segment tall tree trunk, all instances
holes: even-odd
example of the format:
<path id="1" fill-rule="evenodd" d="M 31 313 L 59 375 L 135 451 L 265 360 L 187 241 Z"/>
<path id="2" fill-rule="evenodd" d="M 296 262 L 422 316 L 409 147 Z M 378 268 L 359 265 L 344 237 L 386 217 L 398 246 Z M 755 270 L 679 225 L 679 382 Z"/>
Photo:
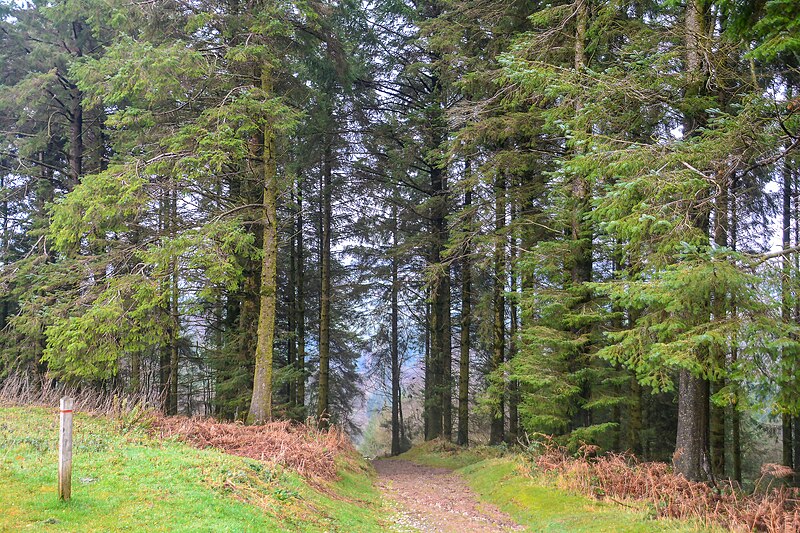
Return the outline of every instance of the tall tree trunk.
<path id="1" fill-rule="evenodd" d="M 317 415 L 320 426 L 327 426 L 330 414 L 329 406 L 330 333 L 331 267 L 332 192 L 331 188 L 332 172 L 332 150 L 330 137 L 326 133 L 326 143 L 324 153 L 321 198 L 322 203 L 321 282 L 319 335 L 319 382 Z"/>
<path id="2" fill-rule="evenodd" d="M 459 420 L 457 443 L 463 446 L 469 445 L 469 376 L 471 338 L 470 334 L 471 320 L 472 278 L 470 234 L 471 228 L 471 214 L 468 212 L 467 233 L 464 243 L 462 254 L 461 317 L 459 372 L 458 407 L 458 422 Z M 472 191 L 469 187 L 465 194 L 464 204 L 466 210 L 470 210 L 472 202 Z M 469 160 L 465 170 L 466 177 L 469 178 Z"/>
<path id="3" fill-rule="evenodd" d="M 273 345 L 274 341 L 277 289 L 277 255 L 278 251 L 277 218 L 277 174 L 274 132 L 269 121 L 265 121 L 263 133 L 262 156 L 263 209 L 262 220 L 263 251 L 260 280 L 258 321 L 253 390 L 249 416 L 250 422 L 258 424 L 272 420 L 272 405 Z M 260 76 L 262 89 L 265 95 L 273 95 L 273 81 L 271 67 L 265 64 L 261 68 Z"/>
<path id="4" fill-rule="evenodd" d="M 793 481 L 796 487 L 800 487 L 800 416 L 794 416 L 792 421 L 793 429 L 793 465 L 795 472 Z M 790 169 L 792 176 L 792 196 L 795 202 L 794 233 L 794 246 L 800 245 L 800 219 L 798 219 L 800 202 L 800 187 L 798 183 L 798 174 L 796 169 Z M 793 286 L 795 293 L 794 301 L 795 303 L 794 315 L 796 323 L 800 323 L 800 296 L 798 293 L 797 280 L 795 279 Z M 794 270 L 796 276 L 800 270 L 800 254 L 794 253 Z M 800 363 L 796 361 L 795 364 L 799 365 Z M 795 371 L 797 374 L 797 366 Z"/>
<path id="5" fill-rule="evenodd" d="M 710 466 L 708 462 L 708 431 L 709 385 L 707 381 L 687 370 L 681 370 L 679 374 L 678 401 L 678 423 L 674 464 L 677 471 L 690 480 L 700 480 L 708 477 Z M 685 39 L 686 55 L 685 68 L 688 82 L 687 95 L 698 94 L 703 88 L 700 40 L 703 24 L 702 0 L 688 0 L 685 9 Z M 691 114 L 687 113 L 684 119 L 684 135 L 688 137 L 696 130 L 700 123 L 700 118 L 697 113 Z M 700 219 L 705 218 L 700 214 L 696 223 L 699 227 L 705 225 Z M 701 360 L 708 354 L 696 354 Z"/>
<path id="6" fill-rule="evenodd" d="M 510 362 L 517 356 L 518 314 L 518 287 L 516 269 L 517 239 L 513 232 L 510 237 L 510 243 L 508 257 L 508 272 L 510 276 L 510 292 L 512 296 L 509 305 L 510 317 L 508 362 Z M 508 399 L 509 421 L 507 440 L 513 444 L 517 442 L 519 430 L 518 424 L 519 384 L 516 380 L 510 380 L 508 384 Z M 511 222 L 513 223 L 517 215 L 516 202 L 510 201 Z"/>
<path id="7" fill-rule="evenodd" d="M 452 330 L 451 303 L 451 288 L 450 263 L 447 261 L 443 284 L 443 305 L 442 362 L 443 371 L 441 393 L 442 417 L 442 435 L 444 440 L 451 442 L 453 425 L 452 420 Z"/>
<path id="8" fill-rule="evenodd" d="M 584 175 L 576 174 L 572 176 L 571 193 L 573 203 L 570 222 L 570 229 L 572 245 L 571 282 L 573 291 L 580 291 L 580 296 L 575 304 L 576 309 L 587 303 L 591 297 L 586 285 L 591 279 L 593 265 L 592 260 L 592 247 L 593 229 L 587 218 L 591 205 L 591 188 L 589 180 Z M 587 62 L 585 46 L 589 17 L 589 0 L 575 0 L 575 13 L 576 21 L 574 55 L 574 67 L 577 72 L 586 70 Z M 575 355 L 571 365 L 571 372 L 578 372 L 588 365 L 586 350 L 581 345 Z M 573 424 L 576 427 L 592 425 L 591 412 L 582 408 L 576 409 Z M 580 405 L 590 402 L 591 384 L 587 378 L 580 385 Z M 572 332 L 577 338 L 585 333 L 585 328 L 573 328 Z M 583 102 L 579 99 L 575 103 L 576 113 L 582 112 Z M 573 149 L 579 153 L 582 149 L 577 146 Z"/>
<path id="9" fill-rule="evenodd" d="M 397 206 L 392 206 L 392 246 L 391 269 L 391 391 L 392 398 L 391 405 L 392 410 L 391 417 L 391 455 L 399 455 L 401 451 L 400 418 L 400 372 L 398 326 L 398 294 L 399 290 L 398 271 L 398 259 L 396 253 L 398 242 L 398 221 Z"/>
<path id="10" fill-rule="evenodd" d="M 170 319 L 171 323 L 169 371 L 169 386 L 168 415 L 178 415 L 178 383 L 180 326 L 179 307 L 179 278 L 178 257 L 173 257 L 171 261 L 170 292 Z M 171 183 L 169 217 L 170 234 L 172 238 L 176 238 L 177 212 L 177 185 L 173 179 Z"/>
<path id="11" fill-rule="evenodd" d="M 424 428 L 423 432 L 425 441 L 432 440 L 431 431 L 431 415 L 430 411 L 433 398 L 433 364 L 431 360 L 432 328 L 433 327 L 431 299 L 431 292 L 430 287 L 426 289 L 424 331 L 424 379 L 423 402 L 423 422 Z"/>
<path id="12" fill-rule="evenodd" d="M 726 472 L 726 459 L 725 454 L 726 434 L 725 421 L 726 410 L 724 406 L 718 406 L 712 403 L 710 407 L 710 445 L 712 473 L 717 477 L 724 477 Z M 726 178 L 718 186 L 719 192 L 715 201 L 715 213 L 714 240 L 716 245 L 722 247 L 728 247 L 728 197 L 729 185 Z M 716 292 L 713 296 L 714 300 L 714 319 L 721 321 L 726 319 L 725 299 L 727 295 Z M 714 363 L 720 368 L 724 368 L 727 360 L 727 354 L 721 349 L 715 349 L 714 356 Z M 718 393 L 725 385 L 724 379 L 717 379 L 711 385 L 711 395 Z"/>
<path id="13" fill-rule="evenodd" d="M 288 335 L 287 344 L 287 366 L 290 371 L 295 371 L 297 367 L 297 339 L 296 334 L 297 328 L 295 323 L 296 317 L 297 261 L 296 239 L 292 236 L 289 240 L 289 258 L 288 287 L 286 292 L 287 326 Z M 291 378 L 286 382 L 287 406 L 291 416 L 295 416 L 294 409 L 297 402 L 297 379 Z M 291 232 L 296 227 L 297 209 L 294 184 L 292 184 L 290 190 L 290 206 Z"/>
<path id="14" fill-rule="evenodd" d="M 445 374 L 444 364 L 445 356 L 445 335 L 450 335 L 446 328 L 445 306 L 449 307 L 449 301 L 445 287 L 447 276 L 443 270 L 441 254 L 444 246 L 445 226 L 445 184 L 443 170 L 434 165 L 430 172 L 432 197 L 431 203 L 432 237 L 429 263 L 433 270 L 430 286 L 431 311 L 430 320 L 430 347 L 428 380 L 425 384 L 429 389 L 425 407 L 428 424 L 428 439 L 434 439 L 443 436 L 443 429 Z"/>
<path id="15" fill-rule="evenodd" d="M 297 193 L 296 244 L 296 254 L 297 258 L 296 271 L 296 283 L 295 315 L 297 347 L 297 355 L 296 360 L 298 376 L 296 391 L 296 402 L 300 409 L 300 416 L 305 417 L 305 309 L 304 269 L 305 271 L 303 229 L 302 184 L 298 177 Z"/>
<path id="16" fill-rule="evenodd" d="M 731 478 L 741 484 L 742 480 L 742 458 L 741 435 L 741 414 L 737 403 L 731 407 L 731 415 L 730 419 L 731 429 Z M 731 187 L 730 209 L 731 213 L 729 234 L 730 232 L 730 244 L 733 251 L 737 250 L 737 229 L 738 225 L 736 196 L 738 191 L 738 174 L 733 175 Z M 731 366 L 735 368 L 737 364 L 738 356 L 738 343 L 734 342 L 731 347 L 730 354 Z M 736 299 L 734 295 L 731 306 L 731 317 L 735 320 L 737 316 L 737 310 Z"/>
<path id="17" fill-rule="evenodd" d="M 791 249 L 791 217 L 792 171 L 788 164 L 784 161 L 783 172 L 782 197 L 783 201 L 782 218 L 782 246 L 783 250 Z M 792 277 L 791 256 L 787 253 L 782 256 L 782 273 L 781 282 L 782 300 L 781 311 L 782 319 L 786 322 L 791 321 Z M 786 466 L 793 468 L 794 459 L 793 452 L 793 441 L 792 416 L 785 412 L 782 416 L 782 463 Z M 784 352 L 783 357 L 791 357 L 788 353 Z"/>
<path id="18" fill-rule="evenodd" d="M 499 444 L 504 440 L 505 422 L 505 380 L 502 374 L 502 366 L 504 361 L 505 345 L 505 300 L 504 296 L 506 276 L 505 271 L 505 244 L 506 240 L 503 234 L 505 226 L 506 206 L 505 175 L 500 171 L 496 177 L 495 190 L 495 240 L 493 276 L 494 280 L 493 289 L 493 346 L 490 370 L 495 381 L 496 392 L 492 402 L 491 412 L 490 444 Z"/>

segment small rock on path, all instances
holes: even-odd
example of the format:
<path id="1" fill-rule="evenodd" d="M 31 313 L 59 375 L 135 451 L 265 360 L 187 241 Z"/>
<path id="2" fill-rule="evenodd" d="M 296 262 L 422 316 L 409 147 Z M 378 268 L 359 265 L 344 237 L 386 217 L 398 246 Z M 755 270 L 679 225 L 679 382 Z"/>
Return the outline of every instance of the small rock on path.
<path id="1" fill-rule="evenodd" d="M 489 533 L 515 531 L 523 531 L 522 527 L 517 524 L 507 515 L 494 506 L 480 502 L 462 478 L 448 469 L 425 466 L 408 461 L 396 459 L 373 460 L 378 476 L 378 485 L 387 496 L 397 502 L 401 523 L 425 532 L 446 533 Z"/>

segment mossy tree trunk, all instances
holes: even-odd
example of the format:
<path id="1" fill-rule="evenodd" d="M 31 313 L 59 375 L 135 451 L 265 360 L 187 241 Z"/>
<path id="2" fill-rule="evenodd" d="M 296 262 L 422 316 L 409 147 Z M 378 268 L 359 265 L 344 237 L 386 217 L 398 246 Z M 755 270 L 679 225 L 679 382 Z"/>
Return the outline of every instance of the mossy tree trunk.
<path id="1" fill-rule="evenodd" d="M 263 200 L 262 207 L 262 260 L 259 293 L 260 305 L 258 319 L 253 390 L 248 421 L 258 424 L 272 420 L 272 404 L 273 346 L 275 331 L 277 284 L 277 258 L 278 246 L 277 223 L 277 175 L 274 132 L 268 120 L 265 119 L 263 128 L 262 161 Z M 260 75 L 262 92 L 269 97 L 273 94 L 273 83 L 271 66 L 264 64 L 261 69 Z"/>

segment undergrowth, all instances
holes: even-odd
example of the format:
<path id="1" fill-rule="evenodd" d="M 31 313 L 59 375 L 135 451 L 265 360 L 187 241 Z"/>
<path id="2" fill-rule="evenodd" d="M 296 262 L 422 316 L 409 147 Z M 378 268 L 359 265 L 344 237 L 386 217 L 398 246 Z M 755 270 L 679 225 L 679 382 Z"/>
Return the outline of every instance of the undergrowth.
<path id="1" fill-rule="evenodd" d="M 583 455 L 576 457 L 549 441 L 536 447 L 531 458 L 535 471 L 555 477 L 557 486 L 569 491 L 581 493 L 602 500 L 612 500 L 624 505 L 628 502 L 646 502 L 656 517 L 694 520 L 709 526 L 718 525 L 734 531 L 762 531 L 777 533 L 800 530 L 800 491 L 796 488 L 773 486 L 767 480 L 786 475 L 787 469 L 778 465 L 765 465 L 762 469 L 762 480 L 756 485 L 760 490 L 748 495 L 730 483 L 711 484 L 691 481 L 673 471 L 668 464 L 656 462 L 641 462 L 631 455 L 610 453 L 597 457 L 593 456 L 594 450 L 590 447 L 583 448 Z"/>
<path id="2" fill-rule="evenodd" d="M 390 510 L 385 506 L 365 464 L 352 465 L 353 458 L 334 458 L 337 480 L 319 479 L 311 483 L 296 472 L 301 469 L 273 461 L 234 456 L 212 447 L 200 449 L 160 433 L 157 419 L 134 409 L 125 409 L 116 417 L 75 414 L 72 500 L 67 503 L 58 501 L 56 488 L 58 417 L 55 408 L 21 407 L 0 407 L 0 508 L 0 531 L 32 530 L 83 531 L 233 531 L 384 532 L 389 526 Z"/>

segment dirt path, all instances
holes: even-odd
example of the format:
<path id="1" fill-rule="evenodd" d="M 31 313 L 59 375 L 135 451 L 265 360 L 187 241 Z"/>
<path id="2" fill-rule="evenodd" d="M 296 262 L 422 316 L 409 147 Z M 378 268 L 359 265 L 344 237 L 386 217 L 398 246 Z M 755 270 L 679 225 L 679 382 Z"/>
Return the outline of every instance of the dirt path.
<path id="1" fill-rule="evenodd" d="M 378 485 L 387 496 L 398 503 L 402 524 L 425 532 L 450 533 L 478 533 L 522 531 L 522 527 L 518 525 L 507 515 L 492 505 L 481 503 L 462 478 L 447 469 L 424 466 L 407 461 L 406 460 L 374 460 L 373 464 L 378 474 Z"/>

